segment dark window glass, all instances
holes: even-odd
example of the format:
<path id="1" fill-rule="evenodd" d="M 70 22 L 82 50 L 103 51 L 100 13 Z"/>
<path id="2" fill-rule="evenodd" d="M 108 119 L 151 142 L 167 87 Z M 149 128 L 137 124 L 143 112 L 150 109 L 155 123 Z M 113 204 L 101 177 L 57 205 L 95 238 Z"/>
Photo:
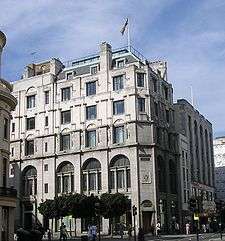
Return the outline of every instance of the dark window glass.
<path id="1" fill-rule="evenodd" d="M 67 88 L 63 88 L 61 91 L 62 95 L 62 101 L 66 101 L 71 99 L 71 92 L 70 87 L 65 87 Z"/>
<path id="2" fill-rule="evenodd" d="M 123 100 L 121 101 L 117 101 L 113 102 L 113 113 L 114 115 L 123 114 L 124 112 L 124 101 Z"/>
<path id="3" fill-rule="evenodd" d="M 96 93 L 96 82 L 94 81 L 95 82 L 90 82 L 86 83 L 86 95 L 88 96 L 97 94 Z"/>
<path id="4" fill-rule="evenodd" d="M 144 87 L 144 78 L 145 74 L 143 73 L 137 73 L 137 86 L 140 87 Z"/>
<path id="5" fill-rule="evenodd" d="M 71 175 L 71 192 L 75 191 L 74 190 L 74 175 Z"/>
<path id="6" fill-rule="evenodd" d="M 70 176 L 66 175 L 62 177 L 63 179 L 63 184 L 62 182 L 63 186 L 63 193 L 68 193 L 69 191 L 69 177 Z"/>
<path id="7" fill-rule="evenodd" d="M 49 143 L 45 142 L 45 152 L 49 151 L 48 150 L 48 144 Z"/>
<path id="8" fill-rule="evenodd" d="M 68 134 L 66 135 L 61 135 L 61 146 L 60 150 L 62 151 L 65 150 L 69 150 L 70 148 L 70 135 Z"/>
<path id="9" fill-rule="evenodd" d="M 141 112 L 145 112 L 145 99 L 143 98 L 138 98 L 138 110 Z"/>
<path id="10" fill-rule="evenodd" d="M 27 118 L 26 121 L 26 129 L 28 130 L 35 129 L 35 117 L 30 117 L 32 118 Z"/>
<path id="11" fill-rule="evenodd" d="M 119 75 L 121 76 L 117 76 L 113 77 L 113 90 L 115 91 L 122 90 L 124 87 L 123 79 L 123 75 Z"/>
<path id="12" fill-rule="evenodd" d="M 83 174 L 82 177 L 82 187 L 83 191 L 87 191 L 87 174 Z"/>
<path id="13" fill-rule="evenodd" d="M 15 123 L 12 123 L 12 132 L 15 132 Z"/>
<path id="14" fill-rule="evenodd" d="M 92 106 L 90 106 L 86 107 L 86 118 L 87 120 L 96 119 L 96 114 L 97 116 L 96 111 L 96 105 Z"/>
<path id="15" fill-rule="evenodd" d="M 153 79 L 153 88 L 154 92 L 157 92 L 157 81 L 154 77 Z"/>
<path id="16" fill-rule="evenodd" d="M 130 169 L 128 169 L 127 172 L 127 187 L 130 188 L 131 186 L 131 182 Z"/>
<path id="17" fill-rule="evenodd" d="M 4 118 L 4 139 L 8 139 L 9 125 L 9 120 L 6 118 Z"/>
<path id="18" fill-rule="evenodd" d="M 27 96 L 27 109 L 32 108 L 36 107 L 35 106 L 35 95 L 30 95 L 32 96 Z"/>
<path id="19" fill-rule="evenodd" d="M 123 143 L 124 141 L 124 126 L 117 126 L 119 127 L 114 127 L 114 143 Z"/>
<path id="20" fill-rule="evenodd" d="M 156 115 L 158 118 L 158 105 L 155 101 L 154 104 L 155 117 Z"/>
<path id="21" fill-rule="evenodd" d="M 48 116 L 46 116 L 45 119 L 45 126 L 48 126 Z"/>
<path id="22" fill-rule="evenodd" d="M 115 179 L 114 174 L 115 176 L 114 171 L 110 171 L 110 189 L 114 189 L 115 187 Z"/>
<path id="23" fill-rule="evenodd" d="M 99 172 L 97 173 L 98 183 L 98 190 L 101 190 L 101 172 Z"/>
<path id="24" fill-rule="evenodd" d="M 164 87 L 164 95 L 166 100 L 168 100 L 168 89 L 165 85 Z"/>
<path id="25" fill-rule="evenodd" d="M 45 193 L 48 193 L 48 183 L 45 183 L 44 186 Z"/>
<path id="26" fill-rule="evenodd" d="M 125 64 L 124 60 L 120 60 L 118 61 L 117 62 L 117 67 L 119 68 L 123 68 L 124 66 L 124 62 Z"/>
<path id="27" fill-rule="evenodd" d="M 57 176 L 57 193 L 61 193 L 61 177 L 59 176 Z"/>
<path id="28" fill-rule="evenodd" d="M 34 140 L 26 140 L 25 149 L 25 153 L 26 157 L 28 155 L 33 155 L 34 153 Z"/>
<path id="29" fill-rule="evenodd" d="M 7 159 L 5 158 L 3 158 L 3 168 L 2 177 L 3 183 L 3 187 L 6 187 L 7 183 Z"/>
<path id="30" fill-rule="evenodd" d="M 92 67 L 91 68 L 91 73 L 92 75 L 97 73 L 98 69 L 98 66 L 94 66 Z"/>
<path id="31" fill-rule="evenodd" d="M 124 188 L 125 186 L 124 174 L 124 170 L 118 170 L 117 173 L 117 188 Z"/>
<path id="32" fill-rule="evenodd" d="M 14 147 L 12 147 L 11 150 L 11 155 L 14 156 Z"/>
<path id="33" fill-rule="evenodd" d="M 69 73 L 67 73 L 67 80 L 69 80 L 73 79 L 73 73 L 71 72 Z"/>
<path id="34" fill-rule="evenodd" d="M 45 104 L 49 104 L 49 91 L 45 91 Z"/>
<path id="35" fill-rule="evenodd" d="M 44 171 L 48 171 L 48 164 L 45 164 L 44 167 Z"/>
<path id="36" fill-rule="evenodd" d="M 62 111 L 61 114 L 61 124 L 67 124 L 71 122 L 71 111 L 70 110 L 68 111 Z"/>
<path id="37" fill-rule="evenodd" d="M 86 134 L 87 139 L 86 144 L 87 147 L 92 147 L 96 146 L 96 130 L 91 130 L 93 131 L 87 131 Z"/>
<path id="38" fill-rule="evenodd" d="M 169 114 L 169 110 L 166 110 L 166 120 L 168 124 L 170 119 Z"/>

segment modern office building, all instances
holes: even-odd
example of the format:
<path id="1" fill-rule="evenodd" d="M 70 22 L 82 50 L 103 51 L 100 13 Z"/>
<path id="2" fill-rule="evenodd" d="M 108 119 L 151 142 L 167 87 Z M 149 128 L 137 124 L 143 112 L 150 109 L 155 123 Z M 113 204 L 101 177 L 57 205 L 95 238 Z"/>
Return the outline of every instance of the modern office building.
<path id="1" fill-rule="evenodd" d="M 5 241 L 14 241 L 14 224 L 16 201 L 17 193 L 15 189 L 9 187 L 8 176 L 9 167 L 10 151 L 10 133 L 11 111 L 14 110 L 17 102 L 15 98 L 11 95 L 12 87 L 8 82 L 1 78 L 0 74 L 0 229 L 0 240 Z M 6 42 L 6 38 L 3 32 L 0 31 L 0 70 L 1 68 L 1 54 Z"/>
<path id="2" fill-rule="evenodd" d="M 214 139 L 213 143 L 214 147 L 214 151 L 215 167 L 215 181 L 216 195 L 216 199 L 225 201 L 225 191 L 224 187 L 225 181 L 225 137 L 223 136 L 215 139 Z"/>
<path id="3" fill-rule="evenodd" d="M 18 100 L 18 105 L 13 113 L 11 136 L 11 154 L 12 182 L 19 192 L 17 222 L 27 226 L 26 221 L 31 214 L 36 215 L 37 219 L 42 222 L 42 217 L 38 212 L 37 207 L 43 201 L 65 193 L 79 193 L 99 195 L 106 192 L 112 193 L 119 192 L 123 193 L 131 199 L 132 205 L 136 205 L 138 213 L 136 223 L 136 228 L 142 226 L 146 232 L 156 223 L 157 219 L 161 221 L 163 227 L 166 231 L 170 222 L 178 218 L 177 162 L 179 158 L 177 138 L 175 128 L 172 85 L 167 81 L 167 68 L 165 62 L 149 62 L 142 55 L 132 48 L 124 48 L 112 51 L 111 46 L 105 42 L 100 45 L 100 50 L 98 54 L 82 58 L 62 64 L 58 59 L 28 65 L 22 79 L 15 82 L 13 94 Z M 78 220 L 76 226 L 78 234 L 86 229 L 85 220 Z M 108 220 L 102 220 L 102 232 L 107 233 L 109 225 Z M 66 225 L 70 222 L 74 231 L 74 220 L 65 219 Z M 125 222 L 131 222 L 132 216 L 127 214 Z M 54 231 L 58 230 L 59 224 L 57 224 Z"/>
<path id="4" fill-rule="evenodd" d="M 208 219 L 215 210 L 214 193 L 215 195 L 214 172 L 213 140 L 212 127 L 210 122 L 202 115 L 186 100 L 180 99 L 174 104 L 176 120 L 176 128 L 179 135 L 179 141 L 180 159 L 179 163 L 180 169 L 180 191 L 181 193 L 180 197 L 182 213 L 182 223 L 184 224 L 191 218 L 191 214 L 189 211 L 189 206 L 188 201 L 191 196 L 197 197 L 200 196 L 202 200 L 203 210 L 200 222 L 205 223 L 209 221 Z"/>

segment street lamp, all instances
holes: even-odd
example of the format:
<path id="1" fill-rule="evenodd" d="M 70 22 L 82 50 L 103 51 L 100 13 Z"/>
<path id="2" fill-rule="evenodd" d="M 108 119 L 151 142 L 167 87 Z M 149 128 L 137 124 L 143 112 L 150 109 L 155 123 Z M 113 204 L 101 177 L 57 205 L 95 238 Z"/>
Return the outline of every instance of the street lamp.
<path id="1" fill-rule="evenodd" d="M 98 224 L 98 240 L 101 241 L 100 232 L 100 217 L 101 219 L 100 210 L 100 202 L 95 202 L 95 213 L 97 218 Z"/>

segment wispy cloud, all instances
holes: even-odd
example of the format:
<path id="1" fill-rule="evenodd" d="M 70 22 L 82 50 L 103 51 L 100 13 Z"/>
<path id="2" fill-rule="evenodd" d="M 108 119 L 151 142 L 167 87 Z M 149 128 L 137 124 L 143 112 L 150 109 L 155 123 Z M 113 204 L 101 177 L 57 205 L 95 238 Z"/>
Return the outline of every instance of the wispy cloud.
<path id="1" fill-rule="evenodd" d="M 221 0 L 190 1 L 172 0 L 152 0 L 130 1 L 126 0 L 116 1 L 93 0 L 85 1 L 80 0 L 74 1 L 70 0 L 64 1 L 57 0 L 21 1 L 6 0 L 1 3 L 0 28 L 7 33 L 8 43 L 4 55 L 3 75 L 7 78 L 13 80 L 17 79 L 22 73 L 25 65 L 34 60 L 41 60 L 53 57 L 58 57 L 65 60 L 77 57 L 98 51 L 98 44 L 103 41 L 109 41 L 114 48 L 126 45 L 126 38 L 121 36 L 119 31 L 125 18 L 129 15 L 131 22 L 131 35 L 133 45 L 141 51 L 144 55 L 150 59 L 162 58 L 168 60 L 169 70 L 169 78 L 174 87 L 175 98 L 185 98 L 190 99 L 189 88 L 192 84 L 194 91 L 196 106 L 209 120 L 213 122 L 215 131 L 221 134 L 225 129 L 225 116 L 222 112 L 224 105 L 223 94 L 225 90 L 224 78 L 225 74 L 225 35 L 224 22 L 225 2 Z M 36 51 L 35 56 L 29 54 Z"/>

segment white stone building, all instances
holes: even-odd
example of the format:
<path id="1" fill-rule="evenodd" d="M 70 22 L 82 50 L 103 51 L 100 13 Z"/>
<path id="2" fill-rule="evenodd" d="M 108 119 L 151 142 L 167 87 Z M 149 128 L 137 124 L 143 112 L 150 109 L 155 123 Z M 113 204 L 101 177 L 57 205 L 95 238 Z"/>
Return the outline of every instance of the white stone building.
<path id="1" fill-rule="evenodd" d="M 214 198 L 215 194 L 214 171 L 213 141 L 212 135 L 212 124 L 202 115 L 186 100 L 180 99 L 174 105 L 176 115 L 176 128 L 179 135 L 179 145 L 180 159 L 179 163 L 180 169 L 180 187 L 181 193 L 180 198 L 181 202 L 182 216 L 181 214 L 183 224 L 192 218 L 189 209 L 189 205 L 188 201 L 191 196 L 198 197 L 196 196 L 201 196 L 203 201 L 203 217 L 200 221 L 203 223 L 209 222 L 208 218 L 215 210 L 215 205 Z"/>
<path id="2" fill-rule="evenodd" d="M 18 99 L 18 105 L 13 114 L 13 127 L 11 131 L 11 164 L 14 175 L 11 175 L 12 183 L 18 190 L 20 199 L 18 205 L 17 222 L 27 226 L 26 219 L 32 212 L 42 222 L 42 217 L 37 210 L 37 206 L 43 201 L 65 193 L 79 193 L 99 195 L 105 192 L 120 192 L 125 194 L 131 199 L 132 205 L 136 205 L 138 210 L 136 227 L 143 226 L 145 231 L 149 231 L 152 224 L 159 218 L 165 231 L 172 218 L 178 219 L 177 176 L 177 165 L 178 153 L 174 122 L 173 93 L 171 84 L 166 81 L 166 65 L 162 62 L 149 62 L 139 53 L 132 48 L 130 52 L 125 48 L 113 51 L 108 43 L 102 43 L 100 48 L 101 53 L 65 63 L 65 68 L 57 58 L 41 63 L 31 64 L 27 67 L 22 79 L 15 82 L 13 95 Z M 77 220 L 76 226 L 78 234 L 85 230 L 85 220 Z M 108 220 L 103 220 L 103 233 L 108 231 Z M 127 215 L 126 222 L 131 222 L 131 215 Z M 60 225 L 54 225 L 56 231 Z M 71 221 L 65 218 L 67 224 Z M 74 224 L 72 219 L 72 229 Z"/>
<path id="3" fill-rule="evenodd" d="M 218 200 L 222 200 L 225 201 L 225 191 L 224 187 L 225 181 L 225 137 L 219 137 L 215 139 L 214 139 L 213 143 L 214 147 L 214 151 L 215 167 L 215 181 L 216 193 L 216 197 Z"/>
<path id="4" fill-rule="evenodd" d="M 15 98 L 11 95 L 12 87 L 7 81 L 3 80 L 0 75 L 0 241 L 14 241 L 14 224 L 16 201 L 17 193 L 15 189 L 11 188 L 8 181 L 9 164 L 10 148 L 10 133 L 11 111 L 14 110 L 17 102 Z M 1 63 L 1 56 L 2 50 L 6 42 L 6 38 L 4 34 L 0 30 L 0 65 Z M 0 67 L 1 70 L 1 64 Z"/>

